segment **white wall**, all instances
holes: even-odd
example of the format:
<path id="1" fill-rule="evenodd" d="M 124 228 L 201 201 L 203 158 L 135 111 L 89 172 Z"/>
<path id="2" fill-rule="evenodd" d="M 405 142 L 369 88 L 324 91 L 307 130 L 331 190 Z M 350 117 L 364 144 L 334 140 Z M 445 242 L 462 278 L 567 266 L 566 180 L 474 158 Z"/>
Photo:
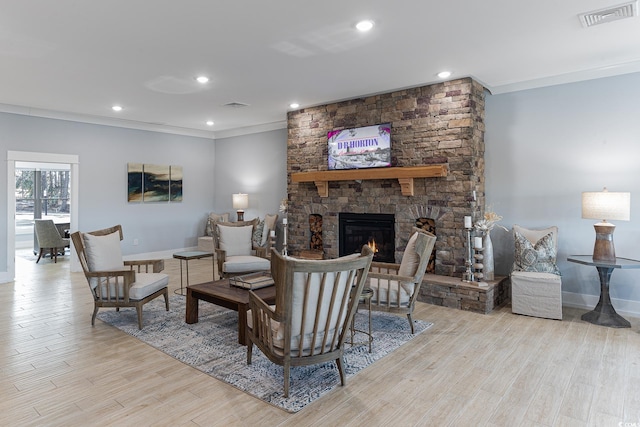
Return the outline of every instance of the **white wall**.
<path id="1" fill-rule="evenodd" d="M 617 221 L 614 238 L 617 256 L 640 260 L 640 171 L 638 166 L 640 148 L 640 73 L 498 95 L 486 95 L 486 184 L 487 206 L 504 217 L 502 224 L 510 228 L 514 224 L 532 228 L 553 225 L 559 226 L 559 267 L 563 275 L 563 288 L 566 304 L 593 304 L 600 292 L 596 268 L 566 262 L 567 256 L 575 254 L 592 254 L 595 237 L 592 220 L 581 219 L 581 192 L 586 191 L 600 191 L 605 185 L 611 191 L 631 191 L 631 222 Z M 619 311 L 640 314 L 640 270 L 615 270 L 611 279 L 611 295 Z M 513 240 L 510 234 L 495 228 L 492 234 L 495 249 L 497 273 L 508 274 L 512 262 Z"/>
<path id="2" fill-rule="evenodd" d="M 287 179 L 286 172 L 287 150 L 287 129 L 281 129 L 272 131 L 215 140 L 215 147 L 217 160 L 214 174 L 215 196 L 215 205 L 218 213 L 229 212 L 232 219 L 236 220 L 236 214 L 232 206 L 232 193 L 247 193 L 249 197 L 249 208 L 245 210 L 244 218 L 248 220 L 257 217 L 262 217 L 268 213 L 272 214 L 277 213 L 282 217 L 278 211 L 281 199 L 286 197 Z"/>

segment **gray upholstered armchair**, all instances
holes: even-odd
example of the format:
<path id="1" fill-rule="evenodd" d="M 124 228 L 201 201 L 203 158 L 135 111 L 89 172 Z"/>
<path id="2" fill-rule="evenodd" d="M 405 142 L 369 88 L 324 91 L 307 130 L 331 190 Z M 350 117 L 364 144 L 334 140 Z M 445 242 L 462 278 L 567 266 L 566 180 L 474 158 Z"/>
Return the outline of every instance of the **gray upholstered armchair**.
<path id="1" fill-rule="evenodd" d="M 37 264 L 47 249 L 52 257 L 57 264 L 57 257 L 59 252 L 65 253 L 65 248 L 70 246 L 70 240 L 62 237 L 60 233 L 52 220 L 35 219 L 35 231 L 39 248 L 40 248 L 38 257 L 36 261 Z"/>

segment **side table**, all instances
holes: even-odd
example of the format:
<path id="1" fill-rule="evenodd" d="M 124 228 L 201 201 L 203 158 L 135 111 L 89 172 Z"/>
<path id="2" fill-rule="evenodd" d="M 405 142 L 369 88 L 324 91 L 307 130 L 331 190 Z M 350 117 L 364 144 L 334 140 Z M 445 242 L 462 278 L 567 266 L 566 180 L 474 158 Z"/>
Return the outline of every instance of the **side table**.
<path id="1" fill-rule="evenodd" d="M 185 261 L 186 271 L 186 280 L 187 288 L 189 285 L 189 281 L 188 262 L 189 260 L 205 258 L 208 257 L 212 257 L 213 261 L 213 279 L 215 282 L 215 258 L 213 252 L 197 251 L 187 251 L 183 252 L 178 252 L 173 254 L 173 258 L 180 259 L 180 276 L 181 282 L 180 289 L 175 289 L 173 293 L 181 295 L 186 295 L 185 290 L 183 286 L 183 275 L 182 262 Z"/>
<path id="2" fill-rule="evenodd" d="M 356 331 L 368 336 L 367 337 L 367 341 L 369 349 L 369 353 L 373 352 L 372 351 L 372 345 L 373 337 L 372 333 L 371 314 L 371 300 L 373 296 L 373 291 L 371 288 L 365 287 L 359 296 L 359 304 L 366 304 L 368 311 L 368 331 L 359 330 L 355 328 L 355 314 L 351 324 L 351 338 L 350 343 L 352 346 L 358 344 L 365 344 L 363 343 L 354 343 L 354 338 Z"/>
<path id="3" fill-rule="evenodd" d="M 599 302 L 593 310 L 582 315 L 582 320 L 598 325 L 616 328 L 630 328 L 630 323 L 616 312 L 611 302 L 609 290 L 611 274 L 615 268 L 626 269 L 640 268 L 640 261 L 623 258 L 616 258 L 615 262 L 608 262 L 594 261 L 591 255 L 573 255 L 568 257 L 567 261 L 596 267 L 599 275 L 601 290 Z"/>

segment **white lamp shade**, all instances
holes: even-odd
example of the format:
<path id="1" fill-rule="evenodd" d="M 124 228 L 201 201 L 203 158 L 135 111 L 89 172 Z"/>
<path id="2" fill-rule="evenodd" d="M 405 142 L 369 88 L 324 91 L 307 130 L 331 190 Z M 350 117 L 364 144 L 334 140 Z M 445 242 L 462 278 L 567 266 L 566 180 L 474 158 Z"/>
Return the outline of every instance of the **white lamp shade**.
<path id="1" fill-rule="evenodd" d="M 238 194 L 233 194 L 232 197 L 233 208 L 238 210 L 242 210 L 248 208 L 248 194 L 240 193 L 236 193 Z"/>
<path id="2" fill-rule="evenodd" d="M 609 220 L 622 220 L 626 221 L 630 220 L 630 192 L 610 192 L 606 190 L 599 192 L 582 192 L 582 218 L 588 219 Z"/>

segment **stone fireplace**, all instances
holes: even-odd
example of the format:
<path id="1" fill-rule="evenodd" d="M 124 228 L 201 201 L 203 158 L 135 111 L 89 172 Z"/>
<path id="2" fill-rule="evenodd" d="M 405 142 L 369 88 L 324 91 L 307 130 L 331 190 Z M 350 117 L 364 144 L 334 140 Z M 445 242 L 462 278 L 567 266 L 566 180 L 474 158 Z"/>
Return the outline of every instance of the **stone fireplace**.
<path id="1" fill-rule="evenodd" d="M 322 215 L 322 232 L 323 250 L 326 257 L 339 257 L 341 244 L 339 219 L 342 213 L 386 214 L 394 217 L 394 239 L 393 260 L 400 261 L 412 228 L 420 217 L 434 218 L 437 232 L 435 273 L 440 275 L 459 276 L 464 272 L 464 215 L 471 215 L 473 191 L 477 196 L 476 217 L 483 214 L 484 202 L 484 87 L 471 79 L 467 78 L 437 84 L 382 94 L 299 110 L 288 114 L 287 162 L 289 211 L 288 244 L 291 250 L 309 250 L 310 233 L 309 214 Z M 374 178 L 330 181 L 325 183 L 293 182 L 292 173 L 327 170 L 327 132 L 332 130 L 379 124 L 392 123 L 392 162 L 394 167 L 404 167 L 446 164 L 446 176 L 412 179 L 410 196 L 398 179 Z M 321 183 L 325 191 L 318 192 Z"/>

